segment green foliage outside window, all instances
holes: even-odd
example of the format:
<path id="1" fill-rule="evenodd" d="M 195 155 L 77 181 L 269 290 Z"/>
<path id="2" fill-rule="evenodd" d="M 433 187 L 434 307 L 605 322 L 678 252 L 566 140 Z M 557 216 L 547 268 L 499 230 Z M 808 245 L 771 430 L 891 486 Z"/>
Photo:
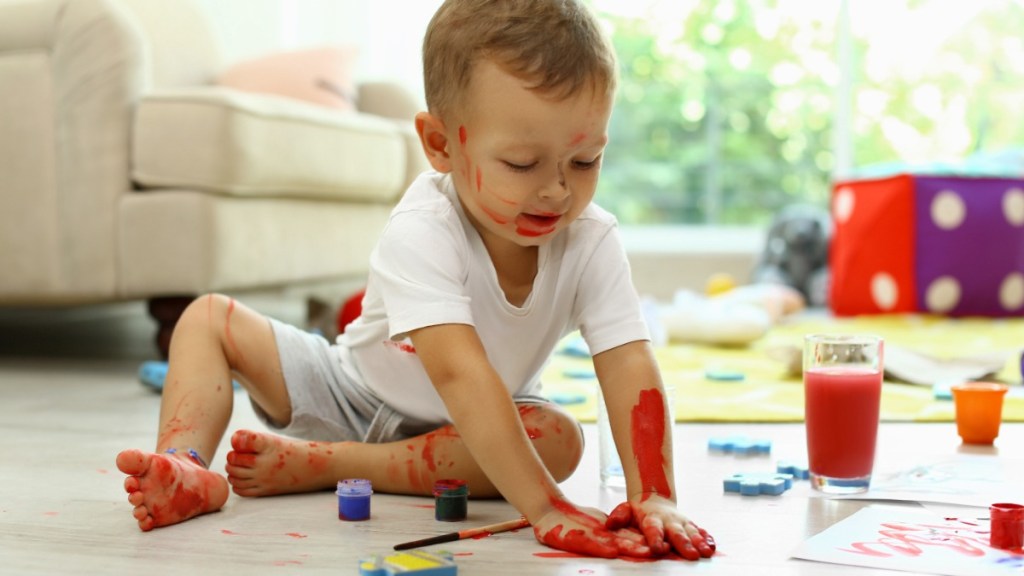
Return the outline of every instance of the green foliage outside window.
<path id="1" fill-rule="evenodd" d="M 972 6 L 938 0 L 906 0 L 850 2 L 850 20 L 855 22 L 848 40 L 852 58 L 841 62 L 837 56 L 844 15 L 838 2 L 800 2 L 796 0 L 634 1 L 631 10 L 604 9 L 615 0 L 593 0 L 598 12 L 610 28 L 620 62 L 620 87 L 597 200 L 627 224 L 766 224 L 778 209 L 793 202 L 826 205 L 836 169 L 880 170 L 959 163 L 973 154 L 1024 147 L 1024 6 L 1015 0 L 981 1 Z M 887 13 L 907 24 L 902 51 L 926 45 L 925 62 L 878 49 L 887 47 L 876 30 L 893 33 L 876 20 Z M 960 6 L 961 20 L 953 30 L 938 25 L 930 37 L 927 18 L 935 9 Z M 838 117 L 850 126 L 845 142 L 834 133 Z M 845 147 L 852 166 L 837 166 L 837 147 Z M 849 110 L 842 109 L 843 89 L 848 94 Z M 637 1 L 646 7 L 638 14 Z"/>

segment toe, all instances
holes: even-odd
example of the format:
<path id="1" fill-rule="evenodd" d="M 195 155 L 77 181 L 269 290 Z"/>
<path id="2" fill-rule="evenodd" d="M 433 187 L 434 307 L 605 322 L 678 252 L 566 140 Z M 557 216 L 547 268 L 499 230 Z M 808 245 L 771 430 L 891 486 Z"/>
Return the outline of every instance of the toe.
<path id="1" fill-rule="evenodd" d="M 140 491 L 134 491 L 129 494 L 128 499 L 129 503 L 135 506 L 142 506 L 145 502 L 145 495 Z"/>
<path id="2" fill-rule="evenodd" d="M 125 492 L 131 493 L 139 491 L 141 487 L 141 483 L 138 477 L 134 476 L 129 476 L 125 478 L 124 484 Z"/>
<path id="3" fill-rule="evenodd" d="M 232 446 L 236 452 L 247 452 L 252 453 L 260 451 L 263 447 L 262 437 L 255 432 L 248 430 L 238 430 L 232 435 L 231 442 Z"/>
<path id="4" fill-rule="evenodd" d="M 232 451 L 227 454 L 226 459 L 229 465 L 236 467 L 253 468 L 256 464 L 256 455 L 252 453 L 244 453 Z"/>
<path id="5" fill-rule="evenodd" d="M 148 469 L 150 461 L 150 454 L 148 454 L 136 449 L 128 449 L 119 453 L 116 460 L 116 465 L 121 472 L 131 475 L 138 475 L 143 473 Z"/>

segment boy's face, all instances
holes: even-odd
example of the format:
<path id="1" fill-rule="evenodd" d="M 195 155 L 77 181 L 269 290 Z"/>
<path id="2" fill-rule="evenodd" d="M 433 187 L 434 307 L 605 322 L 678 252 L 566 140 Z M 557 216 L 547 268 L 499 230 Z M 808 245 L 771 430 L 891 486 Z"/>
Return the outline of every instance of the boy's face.
<path id="1" fill-rule="evenodd" d="M 538 246 L 546 243 L 578 217 L 592 200 L 596 189 L 612 106 L 612 97 L 603 95 L 596 96 L 588 89 L 559 102 L 529 90 L 526 84 L 486 59 L 475 66 L 473 77 L 464 99 L 465 106 L 455 121 L 446 125 L 453 178 L 462 205 L 486 243 L 507 241 L 519 246 Z"/>

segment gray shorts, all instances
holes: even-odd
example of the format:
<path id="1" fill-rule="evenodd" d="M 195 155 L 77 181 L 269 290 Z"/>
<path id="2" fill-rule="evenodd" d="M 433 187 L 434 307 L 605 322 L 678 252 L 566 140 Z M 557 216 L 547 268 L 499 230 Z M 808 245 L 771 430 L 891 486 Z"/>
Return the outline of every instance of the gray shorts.
<path id="1" fill-rule="evenodd" d="M 439 427 L 438 423 L 421 422 L 407 417 L 395 411 L 350 377 L 342 368 L 339 355 L 332 344 L 321 336 L 307 332 L 291 325 L 270 318 L 292 410 L 292 420 L 285 427 L 274 424 L 260 407 L 252 402 L 256 415 L 268 428 L 293 437 L 318 441 L 353 441 L 378 443 L 404 439 L 428 432 Z M 548 403 L 548 399 L 535 395 L 524 395 L 513 398 L 516 403 Z"/>

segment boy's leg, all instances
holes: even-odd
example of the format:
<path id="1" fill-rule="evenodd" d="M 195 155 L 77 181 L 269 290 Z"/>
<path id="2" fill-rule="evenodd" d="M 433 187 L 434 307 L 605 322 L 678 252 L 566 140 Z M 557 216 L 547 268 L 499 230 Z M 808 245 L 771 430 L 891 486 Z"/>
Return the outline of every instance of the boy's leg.
<path id="1" fill-rule="evenodd" d="M 236 493 L 245 496 L 258 496 L 325 489 L 345 478 L 368 478 L 377 492 L 430 495 L 435 480 L 447 478 L 465 479 L 474 497 L 494 497 L 500 495 L 472 457 L 454 427 L 449 425 L 425 434 L 399 441 L 377 444 L 350 442 L 327 443 L 292 440 L 275 435 L 242 430 L 232 436 L 233 451 L 228 454 L 228 479 Z M 567 479 L 578 465 L 583 451 L 582 435 L 577 421 L 553 403 L 525 403 L 518 406 L 524 427 L 540 457 L 557 482 Z"/>
<path id="2" fill-rule="evenodd" d="M 124 484 L 142 530 L 183 521 L 196 515 L 219 509 L 228 498 L 226 478 L 206 469 L 205 463 L 210 462 L 230 420 L 233 402 L 232 377 L 243 382 L 249 394 L 275 422 L 288 423 L 291 407 L 283 379 L 273 333 L 266 318 L 225 296 L 209 295 L 195 300 L 184 312 L 175 328 L 170 351 L 170 362 L 162 397 L 156 451 L 125 450 L 117 456 L 119 470 L 129 475 Z"/>

